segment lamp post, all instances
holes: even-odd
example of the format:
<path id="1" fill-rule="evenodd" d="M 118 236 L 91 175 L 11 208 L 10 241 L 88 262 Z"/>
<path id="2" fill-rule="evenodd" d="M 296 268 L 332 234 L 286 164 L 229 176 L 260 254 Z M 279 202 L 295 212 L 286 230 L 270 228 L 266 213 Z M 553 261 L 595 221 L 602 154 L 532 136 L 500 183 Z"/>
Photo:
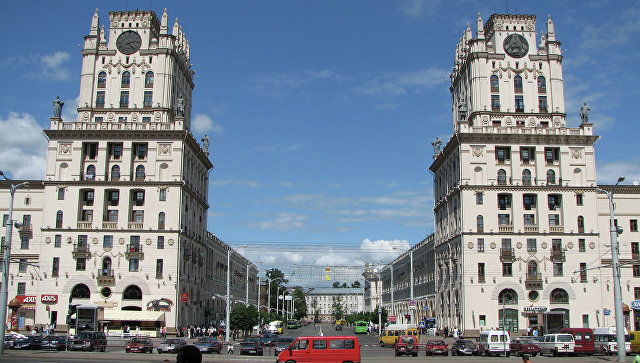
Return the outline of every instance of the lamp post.
<path id="1" fill-rule="evenodd" d="M 13 223 L 12 219 L 14 195 L 17 189 L 24 186 L 29 186 L 29 182 L 25 182 L 15 185 L 11 183 L 11 179 L 7 178 L 5 174 L 0 170 L 0 175 L 9 183 L 10 197 L 10 201 L 8 219 L 6 227 L 6 236 L 4 244 L 1 247 L 3 254 L 3 259 L 2 264 L 3 270 L 1 287 L 0 292 L 0 330 L 4 336 L 6 330 L 8 291 L 8 281 L 10 262 L 11 243 Z M 3 354 L 4 350 L 4 343 L 0 347 L 0 354 Z"/>
<path id="2" fill-rule="evenodd" d="M 614 300 L 615 314 L 617 345 L 617 350 L 618 362 L 625 362 L 626 352 L 624 330 L 624 321 L 620 280 L 619 248 L 617 239 L 617 235 L 622 232 L 622 229 L 618 229 L 615 225 L 614 214 L 614 207 L 613 198 L 615 190 L 619 183 L 624 181 L 626 177 L 620 176 L 610 192 L 599 188 L 595 189 L 599 192 L 607 195 L 609 204 L 610 218 L 610 235 L 611 243 L 612 263 L 614 287 Z"/>
<path id="3" fill-rule="evenodd" d="M 226 283 L 227 287 L 226 296 L 226 318 L 225 337 L 225 341 L 229 344 L 230 338 L 230 297 L 231 299 L 230 292 L 230 276 L 231 272 L 230 259 L 232 249 L 228 246 L 227 253 L 227 274 L 226 279 L 227 279 Z"/>

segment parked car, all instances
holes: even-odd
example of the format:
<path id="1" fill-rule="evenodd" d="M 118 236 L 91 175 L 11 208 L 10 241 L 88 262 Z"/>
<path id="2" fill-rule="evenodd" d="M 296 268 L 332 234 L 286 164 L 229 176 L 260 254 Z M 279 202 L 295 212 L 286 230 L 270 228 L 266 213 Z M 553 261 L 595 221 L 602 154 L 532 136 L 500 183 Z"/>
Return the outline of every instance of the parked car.
<path id="1" fill-rule="evenodd" d="M 398 338 L 398 342 L 394 345 L 395 356 L 404 355 L 411 355 L 415 357 L 419 356 L 418 355 L 419 343 L 417 336 L 409 335 L 403 335 Z"/>
<path id="2" fill-rule="evenodd" d="M 210 354 L 214 352 L 220 355 L 222 347 L 222 343 L 215 338 L 209 337 L 202 337 L 197 340 L 194 344 L 202 353 Z"/>
<path id="3" fill-rule="evenodd" d="M 508 357 L 510 356 L 510 337 L 508 332 L 500 330 L 486 330 L 481 332 L 479 339 L 479 345 L 478 347 L 479 355 L 483 355 L 488 356 L 494 355 L 498 356 L 503 354 Z"/>
<path id="4" fill-rule="evenodd" d="M 335 326 L 335 330 L 338 331 L 338 330 L 341 331 L 343 330 L 343 328 L 341 324 L 336 324 Z"/>
<path id="5" fill-rule="evenodd" d="M 540 353 L 540 349 L 539 345 L 535 343 L 528 337 L 522 337 L 520 338 L 512 338 L 510 345 L 510 350 L 511 354 L 516 354 L 514 355 L 519 356 L 523 354 L 527 354 L 531 356 L 535 356 Z"/>
<path id="6" fill-rule="evenodd" d="M 147 353 L 153 353 L 153 344 L 150 338 L 132 338 L 125 347 L 125 352 L 128 353 L 136 352 Z"/>
<path id="7" fill-rule="evenodd" d="M 68 337 L 59 335 L 51 335 L 43 338 L 41 348 L 43 350 L 66 350 L 68 342 Z"/>
<path id="8" fill-rule="evenodd" d="M 357 336 L 299 336 L 291 345 L 291 349 L 286 349 L 279 354 L 276 363 L 296 362 L 300 363 L 313 362 L 361 362 L 360 345 Z"/>
<path id="9" fill-rule="evenodd" d="M 26 338 L 22 338 L 15 340 L 12 349 L 24 349 L 28 350 L 35 349 L 41 349 L 42 341 L 42 336 L 36 335 L 31 336 L 27 336 Z"/>
<path id="10" fill-rule="evenodd" d="M 160 344 L 158 345 L 157 350 L 159 354 L 164 353 L 177 353 L 178 350 L 187 345 L 185 339 L 179 338 L 174 338 L 170 339 L 167 339 Z"/>
<path id="11" fill-rule="evenodd" d="M 557 334 L 548 334 L 543 337 L 543 341 L 540 345 L 540 355 L 547 354 L 553 356 L 561 354 L 573 354 L 575 347 L 575 342 L 574 338 L 572 334 L 564 333 L 559 333 Z"/>
<path id="12" fill-rule="evenodd" d="M 464 340 L 460 339 L 455 341 L 451 348 L 451 355 L 455 355 L 457 356 L 464 355 L 478 355 L 478 349 L 476 345 L 470 340 Z"/>
<path id="13" fill-rule="evenodd" d="M 244 341 L 240 342 L 240 344 L 241 349 L 240 350 L 240 355 L 253 355 L 262 356 L 263 354 L 263 350 L 262 345 L 255 341 Z"/>
<path id="14" fill-rule="evenodd" d="M 260 343 L 264 346 L 273 346 L 275 341 L 276 340 L 278 336 L 276 334 L 266 333 L 265 335 L 264 333 L 260 339 Z"/>
<path id="15" fill-rule="evenodd" d="M 77 350 L 90 351 L 99 350 L 102 352 L 106 351 L 107 341 L 106 336 L 104 332 L 96 331 L 82 331 L 77 335 L 73 338 L 69 344 L 69 350 Z"/>
<path id="16" fill-rule="evenodd" d="M 444 341 L 440 340 L 431 340 L 427 342 L 426 347 L 426 355 L 428 356 L 437 355 L 435 354 L 446 356 L 448 355 L 448 347 L 446 343 Z"/>
<path id="17" fill-rule="evenodd" d="M 274 348 L 274 355 L 277 356 L 283 351 L 287 349 L 291 344 L 294 340 L 294 338 L 290 337 L 278 337 L 278 338 L 275 343 Z"/>

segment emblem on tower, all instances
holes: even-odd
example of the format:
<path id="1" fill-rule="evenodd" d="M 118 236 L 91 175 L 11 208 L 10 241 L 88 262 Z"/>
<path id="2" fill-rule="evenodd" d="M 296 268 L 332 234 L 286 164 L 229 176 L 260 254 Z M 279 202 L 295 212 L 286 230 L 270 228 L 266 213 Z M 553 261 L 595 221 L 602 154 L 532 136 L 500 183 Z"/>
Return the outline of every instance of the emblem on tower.
<path id="1" fill-rule="evenodd" d="M 528 53 L 529 47 L 528 43 L 524 36 L 517 34 L 512 34 L 505 38 L 503 45 L 505 52 L 509 55 L 514 58 L 522 58 Z"/>

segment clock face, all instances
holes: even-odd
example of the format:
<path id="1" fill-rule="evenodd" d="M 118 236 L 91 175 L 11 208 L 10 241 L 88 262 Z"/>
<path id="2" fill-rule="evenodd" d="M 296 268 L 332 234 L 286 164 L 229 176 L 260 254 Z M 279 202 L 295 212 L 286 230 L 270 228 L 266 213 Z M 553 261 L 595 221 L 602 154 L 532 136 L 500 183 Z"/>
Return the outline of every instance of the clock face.
<path id="1" fill-rule="evenodd" d="M 528 53 L 529 47 L 527 40 L 522 35 L 518 34 L 512 34 L 505 38 L 503 45 L 505 52 L 512 57 L 517 58 L 522 58 Z"/>
<path id="2" fill-rule="evenodd" d="M 118 38 L 116 42 L 117 47 L 120 52 L 127 55 L 135 53 L 140 48 L 141 44 L 141 37 L 137 32 L 133 31 L 124 31 Z"/>

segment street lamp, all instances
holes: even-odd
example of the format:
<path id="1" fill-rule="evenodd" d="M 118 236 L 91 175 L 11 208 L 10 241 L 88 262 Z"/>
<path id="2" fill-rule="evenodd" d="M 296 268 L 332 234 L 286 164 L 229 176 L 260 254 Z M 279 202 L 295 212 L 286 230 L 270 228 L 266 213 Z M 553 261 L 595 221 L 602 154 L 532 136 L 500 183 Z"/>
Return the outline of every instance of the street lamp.
<path id="1" fill-rule="evenodd" d="M 0 331 L 3 335 L 6 331 L 7 304 L 8 296 L 8 281 L 10 262 L 11 243 L 12 235 L 13 222 L 12 218 L 14 197 L 15 191 L 19 188 L 25 186 L 29 187 L 29 182 L 25 182 L 15 185 L 11 183 L 11 179 L 7 178 L 5 174 L 0 170 L 0 175 L 9 183 L 10 199 L 8 219 L 6 227 L 6 236 L 4 244 L 1 247 L 3 254 L 3 259 L 2 264 L 3 270 L 1 287 L 0 292 Z M 4 350 L 4 343 L 0 347 L 0 354 L 3 354 Z M 19 223 L 16 222 L 16 228 L 19 228 Z"/>
<path id="2" fill-rule="evenodd" d="M 230 280 L 231 272 L 231 267 L 230 262 L 231 254 L 234 250 L 229 246 L 227 246 L 227 279 L 226 283 L 227 287 L 226 300 L 226 318 L 225 337 L 225 341 L 228 343 L 230 340 L 229 334 L 230 332 L 230 301 L 231 297 L 230 292 L 231 284 Z M 243 245 L 237 248 L 245 248 L 247 245 Z"/>
<path id="3" fill-rule="evenodd" d="M 624 362 L 626 355 L 626 349 L 624 331 L 624 322 L 621 291 L 620 280 L 619 247 L 617 240 L 617 234 L 622 233 L 622 229 L 615 226 L 614 215 L 614 210 L 613 195 L 618 184 L 624 181 L 626 177 L 620 176 L 610 192 L 599 188 L 595 189 L 599 192 L 607 195 L 609 204 L 610 216 L 610 235 L 611 243 L 612 263 L 614 287 L 614 301 L 617 342 L 617 350 L 618 362 Z"/>

